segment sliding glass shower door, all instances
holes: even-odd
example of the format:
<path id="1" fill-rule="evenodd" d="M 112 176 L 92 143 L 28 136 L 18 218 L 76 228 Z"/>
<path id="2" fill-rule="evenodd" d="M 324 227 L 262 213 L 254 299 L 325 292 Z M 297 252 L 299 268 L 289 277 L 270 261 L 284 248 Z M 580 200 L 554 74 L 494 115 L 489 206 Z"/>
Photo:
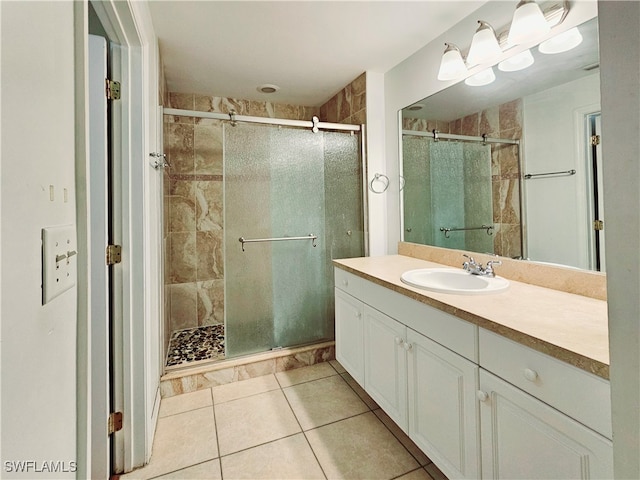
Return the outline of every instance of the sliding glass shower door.
<path id="1" fill-rule="evenodd" d="M 361 171 L 358 136 L 342 133 L 313 133 L 308 130 L 258 125 L 240 124 L 234 127 L 225 125 L 224 165 L 225 301 L 226 355 L 231 357 L 333 338 L 333 280 L 331 258 L 363 255 L 364 244 Z"/>

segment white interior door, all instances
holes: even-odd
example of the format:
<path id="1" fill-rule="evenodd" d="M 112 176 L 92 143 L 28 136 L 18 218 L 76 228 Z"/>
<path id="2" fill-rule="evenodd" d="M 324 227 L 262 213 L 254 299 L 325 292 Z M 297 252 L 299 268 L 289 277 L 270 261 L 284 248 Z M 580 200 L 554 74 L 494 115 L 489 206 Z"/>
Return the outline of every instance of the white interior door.
<path id="1" fill-rule="evenodd" d="M 87 234 L 89 251 L 91 324 L 90 350 L 91 414 L 91 478 L 108 478 L 111 472 L 108 420 L 110 407 L 109 374 L 109 303 L 108 274 L 105 259 L 105 249 L 108 242 L 108 147 L 107 124 L 107 102 L 105 94 L 105 80 L 107 76 L 107 43 L 104 37 L 89 35 L 89 142 L 90 146 L 89 177 L 90 221 Z"/>

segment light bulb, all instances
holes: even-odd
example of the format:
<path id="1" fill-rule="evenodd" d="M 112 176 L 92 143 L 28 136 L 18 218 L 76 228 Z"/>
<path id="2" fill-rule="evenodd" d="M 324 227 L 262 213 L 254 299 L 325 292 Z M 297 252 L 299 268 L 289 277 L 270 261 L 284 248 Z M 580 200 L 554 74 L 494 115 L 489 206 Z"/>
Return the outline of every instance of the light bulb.
<path id="1" fill-rule="evenodd" d="M 526 50 L 507 59 L 499 63 L 498 68 L 501 71 L 508 72 L 512 72 L 522 70 L 530 66 L 534 63 L 534 58 L 529 49 Z"/>
<path id="2" fill-rule="evenodd" d="M 550 31 L 550 27 L 538 5 L 534 0 L 521 0 L 515 10 L 508 36 L 508 43 L 513 46 L 533 40 L 546 34 Z"/>
<path id="3" fill-rule="evenodd" d="M 458 47 L 452 44 L 446 43 L 446 48 L 443 54 L 439 71 L 437 78 L 442 81 L 458 79 L 468 72 L 460 51 Z"/>
<path id="4" fill-rule="evenodd" d="M 468 56 L 467 57 L 467 63 L 470 65 L 476 65 L 486 63 L 502 54 L 502 50 L 498 43 L 494 29 L 486 22 L 479 20 L 478 22 L 480 25 L 473 37 Z"/>
<path id="5" fill-rule="evenodd" d="M 469 86 L 482 86 L 487 85 L 493 82 L 496 78 L 494 73 L 492 67 L 486 69 L 481 71 L 480 72 L 469 77 L 465 80 L 465 84 Z"/>
<path id="6" fill-rule="evenodd" d="M 574 27 L 547 40 L 541 43 L 538 48 L 539 51 L 544 54 L 555 54 L 568 51 L 578 46 L 584 40 L 577 27 Z"/>

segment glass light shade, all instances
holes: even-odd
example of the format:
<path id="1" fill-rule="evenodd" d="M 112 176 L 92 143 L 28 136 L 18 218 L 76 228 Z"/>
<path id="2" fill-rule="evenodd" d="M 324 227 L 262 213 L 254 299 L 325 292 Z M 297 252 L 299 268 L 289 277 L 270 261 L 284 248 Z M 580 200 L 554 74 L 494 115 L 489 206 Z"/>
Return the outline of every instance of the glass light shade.
<path id="1" fill-rule="evenodd" d="M 550 27 L 537 3 L 533 0 L 521 0 L 515 10 L 508 36 L 508 43 L 513 46 L 534 40 L 550 32 Z"/>
<path id="2" fill-rule="evenodd" d="M 457 79 L 468 72 L 460 51 L 458 47 L 452 44 L 448 44 L 443 55 L 437 79 L 444 81 Z"/>
<path id="3" fill-rule="evenodd" d="M 487 85 L 493 82 L 496 78 L 494 73 L 492 67 L 490 67 L 482 71 L 469 77 L 465 80 L 465 84 L 469 86 L 482 86 Z"/>
<path id="4" fill-rule="evenodd" d="M 479 20 L 478 22 L 480 25 L 473 37 L 468 56 L 467 57 L 467 63 L 470 65 L 476 65 L 489 62 L 503 53 L 499 45 L 494 29 L 486 22 Z"/>
<path id="5" fill-rule="evenodd" d="M 506 72 L 512 72 L 522 70 L 530 66 L 534 63 L 534 58 L 529 49 L 526 50 L 503 61 L 498 64 L 498 70 Z"/>
<path id="6" fill-rule="evenodd" d="M 578 46 L 584 40 L 577 27 L 574 27 L 547 40 L 541 43 L 538 48 L 541 53 L 546 54 L 555 54 L 568 51 Z"/>

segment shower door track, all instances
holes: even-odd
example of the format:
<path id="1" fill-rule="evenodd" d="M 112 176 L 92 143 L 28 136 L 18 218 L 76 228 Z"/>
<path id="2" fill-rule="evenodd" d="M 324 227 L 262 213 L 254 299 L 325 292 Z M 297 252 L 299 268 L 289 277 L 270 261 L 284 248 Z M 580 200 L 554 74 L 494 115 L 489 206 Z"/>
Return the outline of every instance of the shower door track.
<path id="1" fill-rule="evenodd" d="M 492 138 L 485 135 L 479 136 L 473 136 L 453 134 L 441 133 L 437 131 L 424 132 L 420 131 L 402 130 L 402 135 L 409 135 L 426 137 L 430 137 L 437 141 L 438 139 L 447 140 L 458 140 L 486 143 L 494 143 L 503 144 L 520 145 L 520 140 L 508 139 Z"/>
<path id="2" fill-rule="evenodd" d="M 305 128 L 313 129 L 314 132 L 319 129 L 357 132 L 362 130 L 361 125 L 344 124 L 325 122 L 320 122 L 316 117 L 311 121 L 283 119 L 264 117 L 238 115 L 233 112 L 228 114 L 215 112 L 206 112 L 168 108 L 163 108 L 163 115 L 173 115 L 212 119 L 229 121 L 233 124 L 240 122 L 266 124 Z"/>

